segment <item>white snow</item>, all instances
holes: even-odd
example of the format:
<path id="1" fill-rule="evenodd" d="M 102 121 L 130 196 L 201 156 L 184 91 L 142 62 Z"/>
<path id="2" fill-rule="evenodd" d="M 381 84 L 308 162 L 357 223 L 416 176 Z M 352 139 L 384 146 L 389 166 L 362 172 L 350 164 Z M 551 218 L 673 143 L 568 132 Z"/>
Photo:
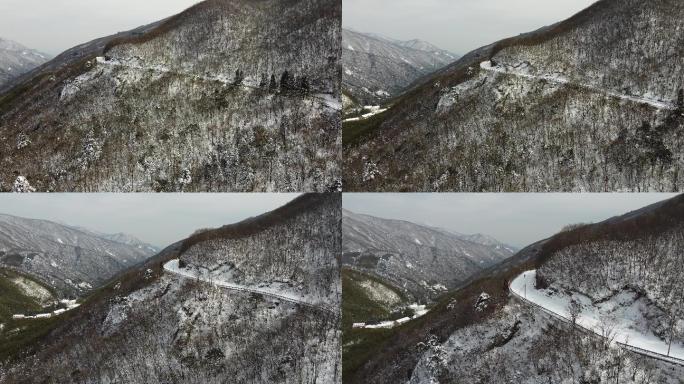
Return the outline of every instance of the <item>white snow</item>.
<path id="1" fill-rule="evenodd" d="M 365 106 L 362 108 L 366 111 L 370 111 L 369 112 L 364 114 L 359 117 L 349 118 L 344 120 L 344 122 L 355 121 L 364 120 L 369 118 L 373 116 L 384 112 L 388 110 L 390 108 L 382 108 L 379 106 Z"/>
<path id="2" fill-rule="evenodd" d="M 327 306 L 322 303 L 310 301 L 306 298 L 300 295 L 296 295 L 278 288 L 278 284 L 271 285 L 263 283 L 257 287 L 245 286 L 218 279 L 214 276 L 209 275 L 193 268 L 180 268 L 178 259 L 174 259 L 164 264 L 164 269 L 170 273 L 194 280 L 197 280 L 228 289 L 238 291 L 254 293 L 277 298 L 290 302 L 306 306 L 320 309 L 336 314 L 338 310 Z"/>
<path id="3" fill-rule="evenodd" d="M 514 279 L 510 286 L 510 290 L 516 295 L 526 301 L 536 304 L 557 317 L 570 321 L 569 305 L 573 299 L 581 304 L 582 310 L 577 319 L 577 324 L 602 337 L 613 337 L 613 341 L 622 344 L 627 348 L 639 353 L 643 353 L 632 348 L 633 347 L 658 355 L 667 356 L 668 350 L 668 343 L 645 329 L 643 315 L 638 306 L 633 304 L 627 293 L 619 294 L 607 301 L 593 306 L 590 298 L 579 293 L 555 292 L 547 289 L 541 290 L 535 289 L 536 271 L 532 270 L 524 273 Z M 684 345 L 673 343 L 670 352 L 670 357 L 684 362 Z"/>
<path id="4" fill-rule="evenodd" d="M 671 103 L 663 101 L 649 95 L 640 96 L 628 95 L 600 88 L 596 86 L 588 84 L 579 84 L 575 83 L 576 86 L 599 93 L 602 93 L 608 97 L 612 97 L 627 101 L 649 105 L 659 109 L 675 110 L 677 107 Z M 500 66 L 494 66 L 490 60 L 481 63 L 480 68 L 484 70 L 499 73 L 512 75 L 537 80 L 543 80 L 559 84 L 567 84 L 571 82 L 560 74 L 553 74 L 535 75 L 521 71 L 517 68 L 506 66 L 505 68 Z M 527 68 L 527 66 L 522 66 L 518 68 Z"/>
<path id="5" fill-rule="evenodd" d="M 19 276 L 12 279 L 11 280 L 13 284 L 27 296 L 31 297 L 39 301 L 42 305 L 46 306 L 49 305 L 49 302 L 53 301 L 53 296 L 51 292 L 47 289 L 41 285 L 30 279 Z"/>
<path id="6" fill-rule="evenodd" d="M 49 313 L 44 313 L 33 315 L 15 314 L 11 317 L 16 320 L 33 319 L 40 319 L 49 318 L 61 315 L 80 306 L 75 300 L 66 300 L 64 299 L 59 301 L 67 308 L 61 308 Z"/>
<path id="7" fill-rule="evenodd" d="M 355 328 L 372 329 L 390 329 L 403 324 L 411 320 L 413 320 L 425 315 L 425 314 L 429 312 L 425 305 L 413 304 L 408 306 L 414 311 L 414 317 L 407 317 L 392 321 L 385 321 L 375 324 L 370 325 L 363 323 L 358 323 Z"/>

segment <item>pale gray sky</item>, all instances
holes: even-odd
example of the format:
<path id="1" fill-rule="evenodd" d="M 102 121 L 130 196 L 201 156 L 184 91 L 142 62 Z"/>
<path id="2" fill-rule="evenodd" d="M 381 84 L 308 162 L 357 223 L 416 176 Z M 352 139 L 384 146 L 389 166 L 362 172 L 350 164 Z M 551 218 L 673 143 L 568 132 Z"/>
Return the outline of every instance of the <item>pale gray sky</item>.
<path id="1" fill-rule="evenodd" d="M 531 31 L 568 18 L 595 2 L 594 0 L 415 0 L 343 0 L 343 26 L 362 32 L 376 32 L 396 39 L 407 40 L 418 38 L 430 42 L 440 47 L 462 55 L 472 50 L 508 37 Z"/>
<path id="2" fill-rule="evenodd" d="M 105 233 L 117 233 L 121 232 L 133 235 L 144 241 L 160 247 L 164 247 L 185 238 L 199 228 L 213 228 L 232 223 L 270 211 L 283 205 L 296 198 L 299 194 L 268 194 L 250 193 L 248 194 L 25 194 L 0 194 L 0 213 L 29 218 L 48 220 L 85 228 Z"/>
<path id="3" fill-rule="evenodd" d="M 0 0 L 0 36 L 20 43 L 28 47 L 53 55 L 59 54 L 65 50 L 91 40 L 134 28 L 160 20 L 178 13 L 200 1 L 198 0 Z"/>
<path id="4" fill-rule="evenodd" d="M 578 223 L 597 222 L 638 209 L 656 202 L 673 197 L 676 194 L 441 194 L 354 194 L 344 193 L 343 198 L 343 207 L 354 212 L 384 218 L 404 220 L 452 230 L 466 234 L 483 233 L 494 237 L 501 241 L 521 248 L 555 234 L 566 225 Z"/>

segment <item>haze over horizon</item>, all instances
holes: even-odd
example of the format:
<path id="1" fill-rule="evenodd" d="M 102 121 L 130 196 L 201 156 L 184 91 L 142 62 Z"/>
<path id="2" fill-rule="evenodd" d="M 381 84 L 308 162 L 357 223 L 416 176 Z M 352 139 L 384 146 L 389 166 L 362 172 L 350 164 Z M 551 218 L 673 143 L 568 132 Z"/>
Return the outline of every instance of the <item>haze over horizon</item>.
<path id="1" fill-rule="evenodd" d="M 543 0 L 521 0 L 514 2 L 505 0 L 374 0 L 343 0 L 343 26 L 359 32 L 380 34 L 392 38 L 402 40 L 420 39 L 457 54 L 463 55 L 473 50 L 505 38 L 532 31 L 564 20 L 593 4 L 596 0 L 567 0 L 550 2 Z"/>
<path id="2" fill-rule="evenodd" d="M 0 214 L 51 221 L 108 234 L 125 233 L 136 237 L 143 241 L 162 248 L 187 237 L 200 228 L 214 228 L 233 223 L 268 212 L 281 206 L 296 198 L 299 194 L 255 194 L 251 193 L 215 194 L 79 194 L 42 194 L 20 195 L 7 194 L 0 197 Z"/>
<path id="3" fill-rule="evenodd" d="M 491 236 L 504 243 L 521 248 L 548 237 L 558 232 L 567 225 L 581 223 L 599 222 L 649 205 L 675 196 L 678 194 L 656 193 L 630 194 L 498 194 L 477 193 L 473 194 L 436 193 L 399 194 L 395 193 L 379 194 L 344 193 L 343 198 L 343 208 L 358 214 L 365 214 L 387 219 L 404 220 L 418 224 L 446 229 L 469 235 L 479 233 Z"/>
<path id="4" fill-rule="evenodd" d="M 41 0 L 3 0 L 0 4 L 0 38 L 12 40 L 25 46 L 54 56 L 68 49 L 98 38 L 133 29 L 178 14 L 201 0 L 148 0 L 144 1 L 126 0 L 110 1 L 90 0 L 47 1 Z"/>

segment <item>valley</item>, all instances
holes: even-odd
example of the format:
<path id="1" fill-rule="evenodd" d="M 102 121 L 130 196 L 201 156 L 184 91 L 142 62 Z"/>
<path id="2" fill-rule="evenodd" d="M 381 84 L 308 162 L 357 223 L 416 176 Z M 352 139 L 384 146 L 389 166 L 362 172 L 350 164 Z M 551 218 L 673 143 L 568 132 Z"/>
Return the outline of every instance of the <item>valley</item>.
<path id="1" fill-rule="evenodd" d="M 400 95 L 414 83 L 423 77 L 449 64 L 457 59 L 458 55 L 439 48 L 430 43 L 416 39 L 408 41 L 401 41 L 377 34 L 369 33 L 362 33 L 348 29 L 342 29 L 342 52 L 343 70 L 342 83 L 345 102 L 345 115 L 352 114 L 359 111 L 365 105 L 374 105 L 383 104 Z"/>

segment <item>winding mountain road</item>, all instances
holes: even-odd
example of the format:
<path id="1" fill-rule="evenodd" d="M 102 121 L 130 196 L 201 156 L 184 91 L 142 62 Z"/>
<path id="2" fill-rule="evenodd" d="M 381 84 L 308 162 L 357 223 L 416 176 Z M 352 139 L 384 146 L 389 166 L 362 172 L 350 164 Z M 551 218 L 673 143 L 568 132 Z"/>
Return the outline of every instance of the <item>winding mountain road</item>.
<path id="1" fill-rule="evenodd" d="M 217 82 L 221 83 L 225 86 L 238 86 L 244 88 L 263 90 L 254 79 L 251 84 L 249 78 L 244 79 L 243 82 L 238 85 L 235 84 L 234 80 L 224 75 L 212 76 L 202 75 L 186 72 L 174 71 L 169 68 L 162 65 L 156 65 L 147 67 L 139 64 L 124 62 L 113 59 L 108 59 L 104 57 L 96 57 L 96 63 L 99 65 L 119 67 L 144 71 L 151 71 L 164 74 L 171 74 L 182 77 L 190 77 L 199 80 L 209 82 Z M 306 97 L 316 100 L 326 107 L 336 111 L 342 111 L 341 101 L 336 99 L 332 94 L 326 93 L 316 93 L 314 94 L 307 94 Z"/>
<path id="2" fill-rule="evenodd" d="M 335 308 L 304 300 L 302 297 L 265 288 L 257 288 L 240 285 L 216 279 L 200 273 L 198 271 L 185 268 L 180 268 L 178 259 L 174 259 L 164 264 L 164 270 L 172 274 L 188 279 L 197 280 L 227 289 L 242 292 L 247 292 L 275 298 L 304 306 L 318 310 L 325 311 L 338 317 L 340 311 Z"/>
<path id="3" fill-rule="evenodd" d="M 628 318 L 617 318 L 615 324 L 608 324 L 600 311 L 591 305 L 590 301 L 586 303 L 582 302 L 584 308 L 576 319 L 576 325 L 586 332 L 594 334 L 605 339 L 609 336 L 616 344 L 623 348 L 636 353 L 678 365 L 684 366 L 684 346 L 674 343 L 670 346 L 658 337 L 640 332 Z M 524 303 L 541 310 L 564 323 L 572 323 L 569 309 L 570 297 L 557 293 L 551 295 L 548 290 L 539 290 L 535 289 L 536 273 L 535 269 L 523 273 L 512 281 L 509 287 L 510 292 Z"/>
<path id="4" fill-rule="evenodd" d="M 622 94 L 617 92 L 606 90 L 593 85 L 572 82 L 565 78 L 558 75 L 549 74 L 540 76 L 513 70 L 499 66 L 494 66 L 491 61 L 485 61 L 480 64 L 480 68 L 486 71 L 515 76 L 535 80 L 541 80 L 558 84 L 570 84 L 593 92 L 602 94 L 606 96 L 636 103 L 649 105 L 658 109 L 672 110 L 676 110 L 677 106 L 672 103 L 656 99 L 638 96 Z"/>

